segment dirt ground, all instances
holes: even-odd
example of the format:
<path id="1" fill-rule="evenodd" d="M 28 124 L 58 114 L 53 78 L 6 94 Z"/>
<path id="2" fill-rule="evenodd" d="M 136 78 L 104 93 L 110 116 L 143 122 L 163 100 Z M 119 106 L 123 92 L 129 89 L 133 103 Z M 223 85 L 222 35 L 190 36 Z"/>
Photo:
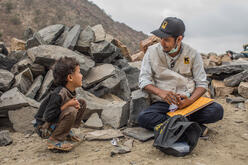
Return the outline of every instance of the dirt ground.
<path id="1" fill-rule="evenodd" d="M 85 141 L 69 153 L 51 153 L 46 147 L 46 141 L 41 139 L 35 134 L 29 137 L 25 137 L 25 135 L 20 133 L 11 133 L 11 137 L 13 138 L 13 144 L 5 147 L 0 147 L 0 164 L 16 164 L 20 165 L 39 164 L 62 164 L 67 165 L 71 164 L 98 165 L 107 165 L 111 164 L 116 165 L 190 165 L 248 165 L 248 111 L 237 110 L 233 105 L 225 103 L 224 99 L 219 99 L 216 101 L 220 103 L 224 106 L 225 112 L 224 119 L 214 124 L 209 124 L 208 126 L 211 130 L 209 133 L 209 139 L 200 139 L 196 147 L 191 154 L 180 158 L 166 155 L 152 146 L 153 140 L 148 141 L 143 143 L 136 140 L 134 141 L 134 145 L 130 153 L 110 157 L 110 153 L 114 148 L 109 141 Z M 76 131 L 79 133 L 83 133 L 91 130 L 83 128 Z M 129 137 L 125 137 L 122 141 L 126 141 Z"/>

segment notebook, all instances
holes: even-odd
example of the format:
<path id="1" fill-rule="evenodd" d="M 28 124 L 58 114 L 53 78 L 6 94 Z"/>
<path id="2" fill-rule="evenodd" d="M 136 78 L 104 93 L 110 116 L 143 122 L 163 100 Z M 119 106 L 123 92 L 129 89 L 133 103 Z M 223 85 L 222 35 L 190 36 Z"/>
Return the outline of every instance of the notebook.
<path id="1" fill-rule="evenodd" d="M 200 97 L 199 99 L 194 102 L 194 103 L 189 106 L 184 108 L 184 109 L 177 110 L 174 112 L 168 112 L 167 115 L 170 115 L 168 116 L 172 117 L 176 115 L 179 115 L 188 116 L 193 113 L 203 108 L 212 103 L 213 103 L 214 99 L 209 98 L 205 97 Z"/>

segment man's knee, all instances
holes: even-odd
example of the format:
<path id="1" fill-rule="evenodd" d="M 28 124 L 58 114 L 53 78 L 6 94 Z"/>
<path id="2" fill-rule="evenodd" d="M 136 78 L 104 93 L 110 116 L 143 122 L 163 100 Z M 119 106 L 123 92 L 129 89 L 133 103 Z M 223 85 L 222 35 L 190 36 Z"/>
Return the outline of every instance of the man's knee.
<path id="1" fill-rule="evenodd" d="M 210 117 L 213 121 L 211 122 L 215 122 L 220 120 L 223 119 L 224 111 L 223 107 L 219 103 L 213 102 L 215 103 L 212 103 L 211 107 L 212 111 L 211 109 L 209 116 L 210 114 L 209 119 Z"/>

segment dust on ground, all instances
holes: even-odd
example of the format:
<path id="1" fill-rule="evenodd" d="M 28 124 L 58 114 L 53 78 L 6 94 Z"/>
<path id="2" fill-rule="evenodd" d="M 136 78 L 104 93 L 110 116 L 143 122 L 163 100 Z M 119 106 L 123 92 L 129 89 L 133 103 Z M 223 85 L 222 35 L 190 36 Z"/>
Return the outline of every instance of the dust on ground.
<path id="1" fill-rule="evenodd" d="M 0 164 L 16 164 L 20 165 L 39 164 L 65 164 L 63 165 L 72 164 L 97 165 L 152 165 L 234 165 L 248 165 L 248 111 L 237 110 L 233 105 L 225 103 L 224 99 L 220 99 L 216 100 L 224 106 L 225 112 L 223 120 L 214 124 L 210 124 L 207 126 L 211 129 L 208 140 L 200 139 L 196 147 L 191 154 L 184 157 L 175 157 L 166 155 L 152 146 L 153 140 L 148 141 L 143 143 L 136 140 L 134 141 L 134 145 L 131 152 L 126 154 L 112 156 L 111 158 L 110 153 L 114 148 L 109 141 L 85 141 L 69 153 L 51 153 L 46 147 L 46 140 L 43 140 L 35 134 L 29 137 L 25 137 L 25 135 L 20 133 L 11 133 L 11 137 L 13 138 L 13 144 L 4 147 L 0 147 Z M 81 128 L 76 132 L 84 133 L 90 130 L 89 129 Z M 123 141 L 127 140 L 129 137 L 124 137 Z"/>

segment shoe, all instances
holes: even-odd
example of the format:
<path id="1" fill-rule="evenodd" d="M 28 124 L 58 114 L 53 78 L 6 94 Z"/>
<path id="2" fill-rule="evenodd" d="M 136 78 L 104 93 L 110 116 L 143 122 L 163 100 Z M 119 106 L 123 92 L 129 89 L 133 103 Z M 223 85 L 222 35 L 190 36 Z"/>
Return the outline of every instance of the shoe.
<path id="1" fill-rule="evenodd" d="M 209 128 L 204 125 L 200 125 L 201 129 L 202 129 L 201 133 L 201 137 L 205 137 L 207 134 L 209 129 L 207 129 Z"/>
<path id="2" fill-rule="evenodd" d="M 55 150 L 69 152 L 71 149 L 72 151 L 72 144 L 66 141 L 55 141 L 48 139 L 47 141 L 47 145 L 49 150 Z"/>
<path id="3" fill-rule="evenodd" d="M 67 140 L 69 141 L 76 142 L 81 142 L 82 139 L 74 134 L 71 130 L 67 136 Z"/>

